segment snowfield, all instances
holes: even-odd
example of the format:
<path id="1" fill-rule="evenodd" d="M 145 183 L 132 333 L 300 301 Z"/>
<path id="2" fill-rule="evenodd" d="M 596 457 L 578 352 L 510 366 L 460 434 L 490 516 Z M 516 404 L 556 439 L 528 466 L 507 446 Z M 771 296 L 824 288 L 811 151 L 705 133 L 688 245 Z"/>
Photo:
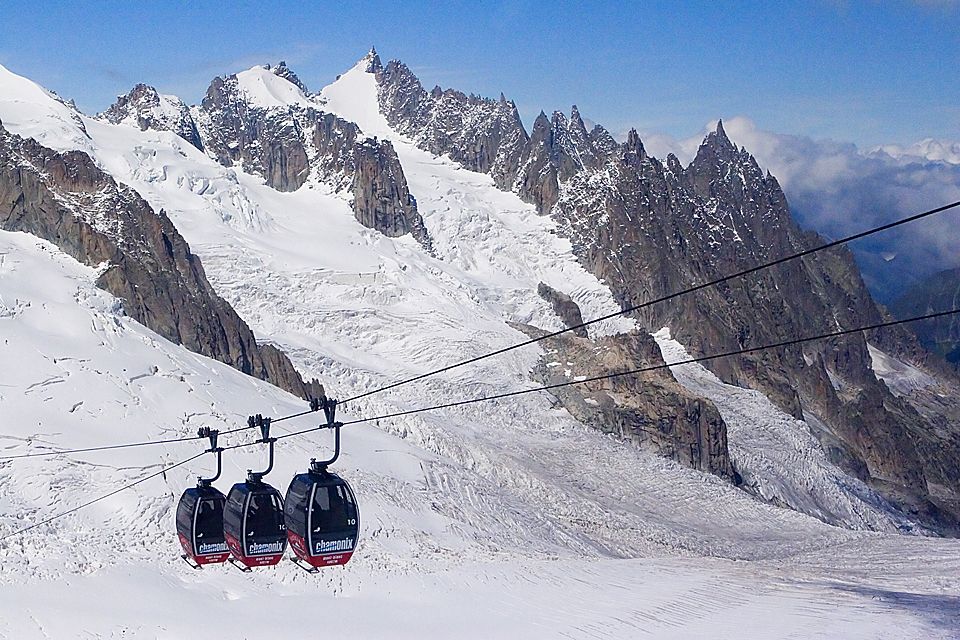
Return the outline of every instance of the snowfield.
<path id="1" fill-rule="evenodd" d="M 845 474 L 827 459 L 827 455 L 807 424 L 783 412 L 760 392 L 725 384 L 700 363 L 671 366 L 671 373 L 687 390 L 715 402 L 728 428 L 728 445 L 732 461 L 748 488 L 764 499 L 814 516 L 826 522 L 853 528 L 897 532 L 923 532 L 922 528 L 897 513 L 884 498 L 861 481 Z M 692 357 L 681 344 L 671 338 L 669 327 L 654 334 L 667 364 L 688 360 Z"/>
<path id="2" fill-rule="evenodd" d="M 871 492 L 827 464 L 807 427 L 777 412 L 760 394 L 723 385 L 701 368 L 682 365 L 673 372 L 685 387 L 715 401 L 730 425 L 731 452 L 765 501 L 722 481 L 650 455 L 581 425 L 543 393 L 345 428 L 344 453 L 335 468 L 351 481 L 362 509 L 361 544 L 351 564 L 312 577 L 289 563 L 245 575 L 228 566 L 195 571 L 180 561 L 172 514 L 178 495 L 214 463 L 209 455 L 65 518 L 0 543 L 0 638 L 194 638 L 260 638 L 319 631 L 360 637 L 675 638 L 957 638 L 960 627 L 960 541 L 895 534 L 911 525 L 895 519 Z M 423 152 L 391 131 L 377 111 L 374 80 L 360 64 L 314 98 L 260 68 L 239 75 L 246 94 L 275 108 L 307 99 L 358 123 L 366 134 L 392 139 L 438 254 L 430 257 L 409 237 L 390 239 L 357 223 L 344 196 L 311 181 L 294 193 L 279 193 L 239 170 L 224 168 L 173 134 L 111 124 L 79 115 L 35 85 L 0 67 L 0 120 L 11 130 L 57 149 L 84 149 L 104 169 L 166 211 L 203 262 L 210 281 L 262 339 L 282 346 L 306 375 L 320 377 L 333 397 L 344 397 L 525 339 L 507 320 L 557 330 L 561 322 L 535 292 L 540 280 L 573 296 L 588 319 L 617 309 L 609 290 L 581 267 L 550 221 L 485 177 Z M 243 425 L 248 414 L 283 415 L 304 409 L 301 400 L 161 339 L 123 315 L 116 301 L 93 285 L 96 274 L 34 236 L 0 233 L 0 456 L 194 434 L 199 426 L 227 429 Z M 0 460 L 0 536 L 200 452 L 199 441 L 70 456 Z M 527 375 L 542 353 L 530 347 L 352 403 L 340 411 L 343 420 L 533 386 Z M 281 440 L 271 481 L 283 491 L 294 473 L 330 449 L 329 433 Z M 258 446 L 224 454 L 223 491 L 266 458 Z M 682 346 L 658 334 L 667 361 L 682 359 Z M 278 434 L 316 424 L 310 417 L 275 426 Z M 602 334 L 630 330 L 631 321 L 600 325 Z M 253 440 L 253 435 L 235 434 L 226 443 Z"/>

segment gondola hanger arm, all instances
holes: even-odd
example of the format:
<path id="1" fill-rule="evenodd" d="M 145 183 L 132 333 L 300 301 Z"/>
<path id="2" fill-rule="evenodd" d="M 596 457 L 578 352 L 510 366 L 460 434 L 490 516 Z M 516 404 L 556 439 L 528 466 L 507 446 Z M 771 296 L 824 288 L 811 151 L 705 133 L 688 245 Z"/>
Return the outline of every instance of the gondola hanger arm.
<path id="1" fill-rule="evenodd" d="M 261 482 L 263 477 L 272 471 L 274 464 L 274 445 L 276 438 L 270 436 L 270 429 L 272 421 L 271 417 L 265 417 L 260 414 L 256 414 L 248 417 L 248 425 L 252 428 L 260 428 L 262 438 L 258 442 L 268 444 L 269 452 L 269 463 L 265 470 L 257 472 L 248 469 L 248 482 L 257 483 Z"/>
<path id="2" fill-rule="evenodd" d="M 205 437 L 209 438 L 210 446 L 206 451 L 208 453 L 215 453 L 217 460 L 217 470 L 215 475 L 211 478 L 198 477 L 198 486 L 210 486 L 220 477 L 222 470 L 222 456 L 223 448 L 218 447 L 218 441 L 219 431 L 208 427 L 201 427 L 198 431 L 198 437 Z"/>

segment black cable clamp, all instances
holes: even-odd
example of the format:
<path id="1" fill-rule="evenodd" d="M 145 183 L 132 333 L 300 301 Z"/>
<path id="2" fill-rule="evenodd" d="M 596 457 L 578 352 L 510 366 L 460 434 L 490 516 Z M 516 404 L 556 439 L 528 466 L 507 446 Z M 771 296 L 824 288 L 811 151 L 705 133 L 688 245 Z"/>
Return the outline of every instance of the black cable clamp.
<path id="1" fill-rule="evenodd" d="M 199 428 L 197 433 L 199 438 L 209 438 L 210 446 L 207 450 L 207 452 L 215 452 L 222 451 L 222 449 L 218 447 L 218 442 L 219 430 L 212 429 L 209 427 L 206 426 Z"/>
<path id="2" fill-rule="evenodd" d="M 265 417 L 260 414 L 248 416 L 248 428 L 259 428 L 261 432 L 261 438 L 258 442 L 267 443 L 275 441 L 275 438 L 270 438 L 270 429 L 272 421 L 271 417 Z"/>

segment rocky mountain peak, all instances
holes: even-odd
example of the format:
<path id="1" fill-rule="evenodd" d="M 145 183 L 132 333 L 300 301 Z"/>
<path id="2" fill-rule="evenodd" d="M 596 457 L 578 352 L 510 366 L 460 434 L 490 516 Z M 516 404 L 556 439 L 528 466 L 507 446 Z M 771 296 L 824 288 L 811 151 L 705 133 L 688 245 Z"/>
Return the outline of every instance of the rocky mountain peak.
<path id="1" fill-rule="evenodd" d="M 361 59 L 360 63 L 364 65 L 364 72 L 378 74 L 384 69 L 378 54 L 374 46 L 371 46 L 371 48 L 367 54 Z"/>
<path id="2" fill-rule="evenodd" d="M 589 138 L 600 158 L 609 159 L 615 154 L 620 144 L 615 139 L 603 126 L 596 124 L 591 130 L 589 134 Z"/>
<path id="3" fill-rule="evenodd" d="M 784 197 L 776 180 L 768 180 L 753 156 L 743 148 L 739 148 L 729 138 L 723 128 L 722 122 L 718 121 L 716 129 L 705 137 L 686 173 L 697 194 L 705 200 L 718 199 L 731 208 L 739 210 L 749 217 L 776 209 L 780 220 L 787 220 L 786 205 L 778 204 Z M 771 199 L 778 201 L 775 205 L 765 208 L 755 203 Z"/>
<path id="4" fill-rule="evenodd" d="M 414 139 L 419 146 L 437 155 L 447 155 L 468 169 L 491 174 L 499 187 L 510 189 L 515 181 L 522 153 L 528 138 L 514 103 L 502 95 L 496 100 L 437 87 L 428 93 L 418 79 L 405 64 L 398 60 L 391 60 L 376 76 L 380 111 L 395 130 Z"/>
<path id="5" fill-rule="evenodd" d="M 365 137 L 356 124 L 320 110 L 323 105 L 319 100 L 305 94 L 295 75 L 282 63 L 274 69 L 257 68 L 213 81 L 201 106 L 197 111 L 209 155 L 225 166 L 239 165 L 247 172 L 262 176 L 270 187 L 280 191 L 295 191 L 311 179 L 325 182 L 339 191 L 352 193 L 352 206 L 356 218 L 362 224 L 394 237 L 410 233 L 429 251 L 431 247 L 430 240 L 408 188 L 397 156 L 389 142 Z M 278 82 L 274 75 L 289 82 Z"/>
<path id="6" fill-rule="evenodd" d="M 152 86 L 141 83 L 134 86 L 128 94 L 119 96 L 114 104 L 97 117 L 114 124 L 130 124 L 143 130 L 170 131 L 180 136 L 198 149 L 203 150 L 202 142 L 195 123 L 190 113 L 188 106 L 175 96 L 162 95 Z"/>
<path id="7" fill-rule="evenodd" d="M 586 128 L 584 124 L 580 113 L 578 108 L 576 104 L 571 105 L 571 112 L 570 119 L 571 123 L 575 123 L 579 122 L 579 126 Z"/>
<path id="8" fill-rule="evenodd" d="M 622 148 L 624 162 L 630 166 L 638 167 L 642 161 L 646 159 L 647 155 L 642 142 L 636 129 L 631 128 L 628 133 L 627 138 Z"/>
<path id="9" fill-rule="evenodd" d="M 299 78 L 287 65 L 285 61 L 281 61 L 271 69 L 274 75 L 284 79 L 298 87 L 304 94 L 308 93 L 307 88 L 303 82 Z"/>
<path id="10" fill-rule="evenodd" d="M 543 110 L 541 110 L 534 122 L 534 123 L 531 135 L 531 139 L 536 138 L 538 134 L 544 135 L 543 134 L 549 131 L 551 123 L 549 118 Z"/>
<path id="11" fill-rule="evenodd" d="M 723 127 L 722 120 L 718 120 L 717 126 L 714 131 L 707 134 L 698 149 L 697 157 L 703 156 L 715 158 L 718 162 L 730 162 L 735 160 L 738 153 L 738 148 L 730 139 L 727 135 Z"/>
<path id="12" fill-rule="evenodd" d="M 565 114 L 561 111 L 558 110 L 553 112 L 550 121 L 551 128 L 553 131 L 555 138 L 560 139 L 564 138 L 568 132 L 569 124 Z"/>

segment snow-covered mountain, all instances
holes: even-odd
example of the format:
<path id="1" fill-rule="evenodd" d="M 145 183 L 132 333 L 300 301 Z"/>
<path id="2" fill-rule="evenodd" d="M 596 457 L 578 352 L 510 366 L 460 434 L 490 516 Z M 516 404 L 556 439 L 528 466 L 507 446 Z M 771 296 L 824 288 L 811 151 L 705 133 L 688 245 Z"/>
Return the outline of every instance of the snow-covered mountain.
<path id="1" fill-rule="evenodd" d="M 913 144 L 905 146 L 899 145 L 883 145 L 874 150 L 875 153 L 884 153 L 896 159 L 908 160 L 915 159 L 920 159 L 932 162 L 942 161 L 951 164 L 960 164 L 960 143 L 930 138 L 927 138 Z"/>
<path id="2" fill-rule="evenodd" d="M 373 51 L 361 65 L 368 82 L 376 82 L 379 107 L 391 127 L 409 136 L 419 148 L 450 157 L 466 168 L 489 173 L 498 187 L 512 192 L 558 222 L 558 233 L 570 239 L 575 255 L 592 274 L 607 284 L 620 305 L 633 306 L 824 243 L 820 236 L 797 227 L 776 177 L 762 171 L 751 154 L 728 139 L 721 122 L 703 141 L 692 162 L 684 167 L 673 154 L 661 161 L 648 154 L 635 130 L 619 145 L 599 124 L 588 132 L 576 106 L 569 116 L 539 114 L 528 137 L 508 100 L 486 100 L 451 91 L 425 91 L 408 67 L 395 60 L 383 67 Z M 714 361 L 707 365 L 726 382 L 762 390 L 784 412 L 822 424 L 816 433 L 836 464 L 875 487 L 906 510 L 939 527 L 957 532 L 960 494 L 954 489 L 960 482 L 960 455 L 953 432 L 945 438 L 906 402 L 890 393 L 872 371 L 866 338 L 856 335 L 827 342 Z M 883 312 L 873 301 L 848 250 L 842 247 L 755 274 L 727 286 L 713 287 L 632 314 L 648 332 L 667 325 L 697 356 L 776 342 L 784 338 L 829 331 L 836 326 L 861 326 L 879 322 Z M 870 338 L 900 359 L 927 359 L 909 331 L 896 329 Z"/>
<path id="3" fill-rule="evenodd" d="M 534 394 L 349 427 L 341 469 L 355 486 L 363 512 L 362 546 L 349 566 L 312 577 L 289 565 L 244 576 L 226 567 L 195 572 L 177 559 L 172 502 L 212 461 L 203 458 L 68 517 L 2 543 L 0 637 L 61 637 L 75 634 L 192 637 L 203 624 L 206 635 L 229 637 L 315 629 L 365 636 L 574 637 L 693 637 L 882 636 L 950 637 L 959 622 L 958 542 L 928 537 L 927 514 L 906 512 L 881 491 L 837 466 L 827 425 L 803 404 L 805 421 L 783 412 L 783 399 L 748 375 L 739 379 L 771 394 L 729 386 L 730 373 L 686 365 L 628 386 L 592 387 L 574 397 Z M 400 107 L 386 75 L 403 70 L 370 55 L 315 95 L 282 63 L 214 80 L 203 104 L 192 107 L 141 85 L 101 117 L 89 117 L 34 84 L 0 67 L 0 118 L 10 150 L 32 145 L 36 182 L 52 185 L 44 209 L 69 221 L 89 214 L 90 189 L 85 181 L 58 179 L 89 163 L 159 219 L 168 219 L 214 290 L 258 338 L 282 350 L 305 379 L 319 378 L 330 395 L 341 398 L 566 326 L 575 307 L 584 319 L 611 313 L 630 300 L 622 279 L 583 249 L 587 226 L 576 226 L 572 211 L 604 229 L 574 196 L 613 193 L 613 165 L 623 172 L 656 170 L 637 137 L 620 149 L 599 128 L 587 133 L 578 114 L 549 120 L 527 136 L 510 103 L 433 90 Z M 29 235 L 0 230 L 0 327 L 5 366 L 0 377 L 6 454 L 194 434 L 197 426 L 238 427 L 250 413 L 285 415 L 304 406 L 294 396 L 201 355 L 132 321 L 130 304 L 94 287 L 111 267 L 91 252 L 70 251 L 68 234 Z M 344 417 L 363 417 L 536 386 L 535 374 L 571 380 L 637 357 L 674 360 L 688 348 L 723 347 L 723 340 L 695 340 L 693 311 L 609 321 L 590 327 L 589 336 L 520 350 L 350 403 Z M 0 536 L 200 450 L 183 443 L 76 456 L 0 460 Z M 883 376 L 894 388 L 908 363 L 880 340 L 855 367 L 840 361 L 860 352 L 849 346 L 817 361 L 828 387 L 844 400 Z M 330 442 L 321 434 L 283 441 L 271 480 L 283 489 L 293 472 Z M 725 245 L 733 234 L 780 238 L 766 225 L 738 228 L 738 220 L 691 206 Z M 224 487 L 263 460 L 256 446 L 225 457 Z M 2 159 L 5 175 L 25 175 L 24 156 L 8 151 Z M 843 276 L 842 261 L 807 270 L 806 277 Z M 136 605 L 119 611 L 100 594 L 131 593 Z M 896 471 L 924 474 L 934 454 L 923 449 L 921 465 L 899 464 Z M 933 372 L 928 385 L 947 396 L 955 383 Z M 644 330 L 664 318 L 671 327 L 652 338 Z M 665 193 L 692 198 L 682 182 Z M 742 242 L 735 258 L 747 261 L 751 245 Z M 743 488 L 721 470 L 733 464 Z M 873 382 L 840 375 L 867 371 Z M 729 292 L 726 309 L 745 302 Z M 601 237 L 610 252 L 628 250 Z M 130 231 L 117 236 L 145 247 Z M 11 201 L 37 200 L 33 190 Z"/>

